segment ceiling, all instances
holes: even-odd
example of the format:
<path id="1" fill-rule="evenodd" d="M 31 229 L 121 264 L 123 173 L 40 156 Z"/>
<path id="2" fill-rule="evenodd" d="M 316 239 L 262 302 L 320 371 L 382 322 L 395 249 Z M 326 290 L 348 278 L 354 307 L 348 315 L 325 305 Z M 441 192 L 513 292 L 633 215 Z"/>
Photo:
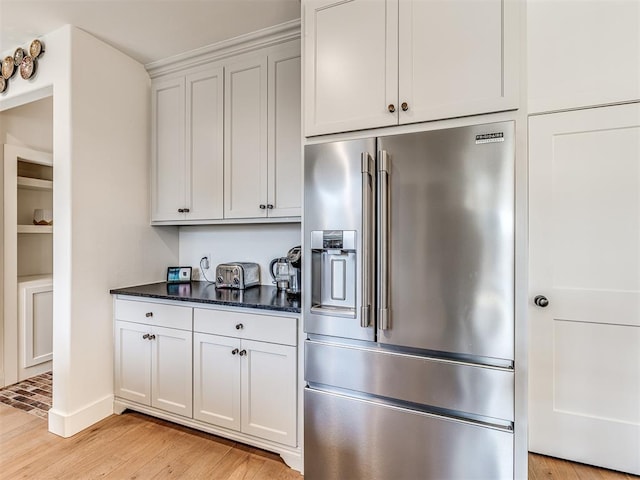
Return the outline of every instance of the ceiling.
<path id="1" fill-rule="evenodd" d="M 300 18 L 300 0 L 72 0 L 68 1 L 48 0 L 35 1 L 27 0 L 0 0 L 0 54 L 12 53 L 19 45 L 26 49 L 33 39 L 55 30 L 66 24 L 71 24 L 84 30 L 120 50 L 143 64 L 147 64 L 246 33 Z"/>

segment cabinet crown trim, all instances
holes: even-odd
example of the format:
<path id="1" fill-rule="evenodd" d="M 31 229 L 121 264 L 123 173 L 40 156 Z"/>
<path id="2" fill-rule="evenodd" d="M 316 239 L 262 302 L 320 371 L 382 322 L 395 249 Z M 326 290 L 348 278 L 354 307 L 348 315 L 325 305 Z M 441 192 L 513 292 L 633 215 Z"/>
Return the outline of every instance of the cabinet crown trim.
<path id="1" fill-rule="evenodd" d="M 301 23 L 299 18 L 288 22 L 252 32 L 196 49 L 164 59 L 146 64 L 145 68 L 152 79 L 159 76 L 177 72 L 189 68 L 198 66 L 241 54 L 248 53 L 266 47 L 272 46 L 292 40 L 299 39 L 301 34 Z"/>

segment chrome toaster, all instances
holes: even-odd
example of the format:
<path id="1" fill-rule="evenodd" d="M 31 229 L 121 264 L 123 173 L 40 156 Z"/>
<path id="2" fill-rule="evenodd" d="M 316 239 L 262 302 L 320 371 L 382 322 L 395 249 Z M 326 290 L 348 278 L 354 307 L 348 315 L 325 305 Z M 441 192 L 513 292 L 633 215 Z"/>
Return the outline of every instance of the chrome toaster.
<path id="1" fill-rule="evenodd" d="M 259 266 L 257 263 L 247 262 L 231 262 L 229 263 L 219 264 L 216 268 L 216 288 L 222 288 L 243 289 L 260 284 Z"/>

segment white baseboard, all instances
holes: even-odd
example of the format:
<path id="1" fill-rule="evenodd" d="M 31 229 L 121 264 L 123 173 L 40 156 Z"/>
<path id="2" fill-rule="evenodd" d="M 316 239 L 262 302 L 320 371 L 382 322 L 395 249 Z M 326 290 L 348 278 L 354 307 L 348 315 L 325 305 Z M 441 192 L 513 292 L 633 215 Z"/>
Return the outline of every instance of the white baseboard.
<path id="1" fill-rule="evenodd" d="M 71 413 L 65 413 L 52 408 L 48 413 L 48 426 L 50 432 L 65 438 L 70 437 L 103 419 L 113 414 L 113 403 L 114 399 L 113 395 L 108 395 L 103 398 L 76 411 Z"/>

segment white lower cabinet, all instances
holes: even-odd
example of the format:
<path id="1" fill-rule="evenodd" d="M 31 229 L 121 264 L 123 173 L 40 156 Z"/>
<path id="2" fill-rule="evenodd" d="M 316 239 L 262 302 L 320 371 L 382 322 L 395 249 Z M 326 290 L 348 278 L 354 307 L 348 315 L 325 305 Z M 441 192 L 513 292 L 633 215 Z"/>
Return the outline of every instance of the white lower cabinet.
<path id="1" fill-rule="evenodd" d="M 116 320 L 116 396 L 187 417 L 192 417 L 192 332 L 182 330 Z"/>
<path id="2" fill-rule="evenodd" d="M 296 347 L 267 343 L 195 332 L 194 337 L 194 418 L 210 423 L 292 446 L 296 446 Z"/>
<path id="3" fill-rule="evenodd" d="M 297 317 L 248 309 L 225 310 L 214 308 L 196 308 L 163 301 L 144 301 L 119 297 L 115 301 L 115 392 L 116 412 L 129 408 L 279 453 L 292 468 L 301 469 L 301 450 L 298 446 L 298 384 Z"/>
<path id="4" fill-rule="evenodd" d="M 262 314 L 228 312 L 195 308 L 194 316 L 194 418 L 247 434 L 293 446 L 297 445 L 296 424 L 297 409 L 296 382 L 297 363 L 296 350 L 296 319 Z"/>

